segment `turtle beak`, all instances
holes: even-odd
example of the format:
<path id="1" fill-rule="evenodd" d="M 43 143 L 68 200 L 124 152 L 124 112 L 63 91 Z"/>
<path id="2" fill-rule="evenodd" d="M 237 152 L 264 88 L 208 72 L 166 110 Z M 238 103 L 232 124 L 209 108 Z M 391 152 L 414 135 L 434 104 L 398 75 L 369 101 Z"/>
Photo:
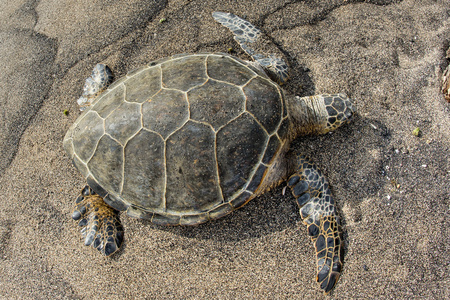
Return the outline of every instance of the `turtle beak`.
<path id="1" fill-rule="evenodd" d="M 356 114 L 356 106 L 354 100 L 351 99 L 344 94 L 339 94 L 341 99 L 342 99 L 345 110 L 344 110 L 342 123 L 350 123 L 354 118 Z"/>

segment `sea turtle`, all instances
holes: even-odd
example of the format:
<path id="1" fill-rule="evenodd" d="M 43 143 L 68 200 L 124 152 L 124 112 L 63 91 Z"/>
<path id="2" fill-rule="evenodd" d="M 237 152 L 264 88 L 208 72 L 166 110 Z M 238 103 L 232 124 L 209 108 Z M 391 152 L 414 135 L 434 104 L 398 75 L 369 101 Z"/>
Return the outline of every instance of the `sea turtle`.
<path id="1" fill-rule="evenodd" d="M 442 78 L 442 86 L 441 90 L 444 95 L 444 97 L 449 103 L 450 101 L 450 63 L 445 70 L 444 70 Z M 450 60 L 450 48 L 449 48 L 446 53 L 446 58 Z"/>
<path id="2" fill-rule="evenodd" d="M 164 225 L 194 225 L 221 217 L 240 207 L 269 189 L 286 182 L 300 208 L 300 214 L 315 245 L 317 264 L 317 279 L 323 292 L 329 292 L 338 280 L 342 266 L 342 246 L 338 219 L 328 182 L 319 169 L 304 156 L 291 153 L 289 145 L 296 137 L 311 134 L 324 134 L 350 121 L 355 110 L 351 100 L 344 94 L 330 94 L 302 97 L 287 95 L 280 87 L 288 78 L 288 67 L 280 52 L 258 28 L 231 13 L 214 12 L 213 17 L 233 32 L 236 40 L 253 61 L 245 61 L 224 53 L 183 54 L 152 62 L 131 72 L 108 87 L 113 75 L 107 66 L 100 64 L 95 67 L 84 88 L 84 93 L 78 102 L 86 109 L 70 128 L 64 139 L 64 147 L 74 164 L 86 179 L 87 184 L 77 199 L 72 217 L 79 221 L 86 245 L 91 245 L 105 255 L 110 255 L 119 249 L 124 237 L 123 228 L 119 219 L 119 211 L 125 211 L 128 215 Z"/>

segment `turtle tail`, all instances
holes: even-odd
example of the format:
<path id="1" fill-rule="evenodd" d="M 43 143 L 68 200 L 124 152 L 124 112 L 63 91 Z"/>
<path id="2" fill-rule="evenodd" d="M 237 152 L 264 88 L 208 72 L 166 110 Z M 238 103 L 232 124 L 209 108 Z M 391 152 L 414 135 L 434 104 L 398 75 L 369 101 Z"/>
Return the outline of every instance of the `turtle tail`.
<path id="1" fill-rule="evenodd" d="M 288 180 L 288 184 L 300 208 L 300 214 L 304 223 L 307 227 L 308 233 L 314 244 L 316 252 L 317 264 L 317 274 L 316 279 L 324 293 L 327 294 L 332 290 L 339 278 L 342 267 L 342 235 L 340 225 L 335 210 L 335 206 L 327 180 L 322 174 L 319 169 L 304 156 L 299 156 L 297 170 Z"/>

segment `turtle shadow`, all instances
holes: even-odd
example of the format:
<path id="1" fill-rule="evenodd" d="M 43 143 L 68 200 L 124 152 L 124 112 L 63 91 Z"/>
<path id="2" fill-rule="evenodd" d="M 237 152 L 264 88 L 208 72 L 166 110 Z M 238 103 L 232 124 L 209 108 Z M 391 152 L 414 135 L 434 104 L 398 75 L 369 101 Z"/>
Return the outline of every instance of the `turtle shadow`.
<path id="1" fill-rule="evenodd" d="M 294 197 L 287 192 L 282 196 L 283 184 L 275 189 L 264 194 L 254 199 L 244 206 L 221 218 L 216 220 L 212 220 L 202 224 L 191 226 L 162 226 L 154 225 L 149 221 L 139 220 L 143 224 L 152 226 L 156 229 L 172 233 L 183 237 L 204 240 L 213 240 L 230 242 L 261 237 L 290 228 L 297 226 L 301 221 L 296 203 Z"/>
<path id="2" fill-rule="evenodd" d="M 290 70 L 290 76 L 288 82 L 281 87 L 289 94 L 299 96 L 301 97 L 315 95 L 316 91 L 315 85 L 310 75 L 309 74 L 310 70 L 305 66 L 299 63 L 297 59 L 293 58 L 288 55 L 286 55 L 289 64 Z"/>

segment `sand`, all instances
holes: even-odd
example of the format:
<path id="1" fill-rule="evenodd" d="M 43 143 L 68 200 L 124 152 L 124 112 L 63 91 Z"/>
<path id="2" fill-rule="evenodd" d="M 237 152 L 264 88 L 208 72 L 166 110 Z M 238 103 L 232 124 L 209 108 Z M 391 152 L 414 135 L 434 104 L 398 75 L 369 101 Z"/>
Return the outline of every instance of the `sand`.
<path id="1" fill-rule="evenodd" d="M 448 1 L 349 1 L 339 0 L 286 1 L 274 0 L 208 1 L 192 0 L 152 1 L 19 0 L 0 3 L 0 185 L 3 191 L 0 195 L 0 299 L 177 299 L 449 299 L 450 229 L 450 108 L 440 91 L 442 72 L 448 64 L 445 54 L 450 45 L 450 6 Z M 84 246 L 76 224 L 70 217 L 74 200 L 85 182 L 62 149 L 62 140 L 67 129 L 79 114 L 76 102 L 81 93 L 84 81 L 95 64 L 101 62 L 109 64 L 117 77 L 152 60 L 178 53 L 234 49 L 239 57 L 247 59 L 228 31 L 212 20 L 211 13 L 216 10 L 236 13 L 263 29 L 286 55 L 291 66 L 292 77 L 284 89 L 299 96 L 321 93 L 345 92 L 358 103 L 358 116 L 352 124 L 325 136 L 298 139 L 293 145 L 298 153 L 305 152 L 318 164 L 329 179 L 344 224 L 345 252 L 342 276 L 331 296 L 323 296 L 314 280 L 315 272 L 314 250 L 299 216 L 293 196 L 282 195 L 282 186 L 254 200 L 240 210 L 219 220 L 194 227 L 161 227 L 124 216 L 122 220 L 126 229 L 125 244 L 122 250 L 111 258 L 104 258 L 94 249 Z M 412 134 L 415 128 L 421 129 L 419 137 Z"/>

